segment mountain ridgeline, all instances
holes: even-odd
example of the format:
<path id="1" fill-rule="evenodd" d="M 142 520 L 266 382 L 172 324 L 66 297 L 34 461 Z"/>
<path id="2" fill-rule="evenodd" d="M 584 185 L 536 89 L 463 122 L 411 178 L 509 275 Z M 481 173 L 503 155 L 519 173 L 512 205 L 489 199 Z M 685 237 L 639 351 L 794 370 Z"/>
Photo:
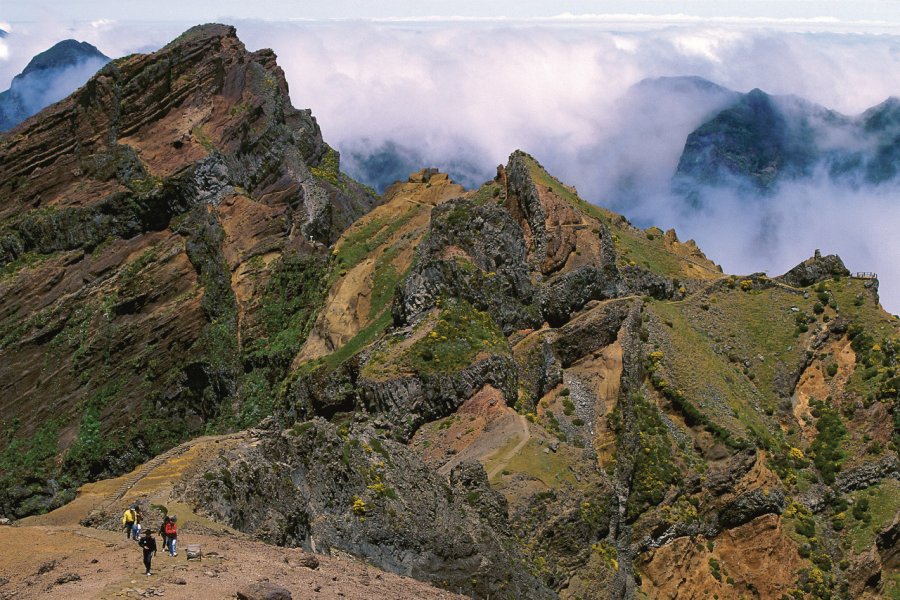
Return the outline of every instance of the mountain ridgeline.
<path id="1" fill-rule="evenodd" d="M 852 276 L 839 257 L 818 253 L 781 277 L 727 275 L 695 245 L 670 231 L 634 228 L 624 217 L 586 202 L 525 152 L 515 151 L 489 182 L 469 191 L 434 169 L 421 169 L 378 195 L 340 172 L 340 155 L 326 144 L 311 112 L 292 108 L 283 74 L 270 50 L 247 52 L 231 27 L 207 24 L 190 30 L 156 53 L 113 60 L 72 95 L 0 137 L 0 481 L 0 514 L 18 519 L 68 502 L 83 482 L 119 474 L 193 436 L 252 428 L 253 443 L 230 442 L 185 471 L 172 492 L 199 514 L 274 544 L 350 553 L 380 567 L 479 598 L 876 598 L 900 592 L 896 544 L 900 529 L 899 322 L 878 305 L 878 279 Z M 741 130 L 746 111 L 766 111 L 752 92 L 725 122 Z M 870 119 L 892 119 L 888 107 Z"/>

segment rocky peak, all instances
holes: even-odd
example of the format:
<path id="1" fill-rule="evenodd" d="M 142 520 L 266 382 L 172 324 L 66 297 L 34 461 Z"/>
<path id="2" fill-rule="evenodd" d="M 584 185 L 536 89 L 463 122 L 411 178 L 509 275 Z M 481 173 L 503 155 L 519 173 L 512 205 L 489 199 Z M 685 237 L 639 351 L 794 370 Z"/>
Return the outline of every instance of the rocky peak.
<path id="1" fill-rule="evenodd" d="M 0 266 L 5 274 L 0 287 L 0 388 L 18 389 L 17 405 L 0 407 L 0 421 L 19 416 L 17 435 L 26 437 L 47 424 L 40 411 L 49 407 L 67 430 L 54 432 L 61 450 L 76 442 L 80 421 L 88 418 L 103 433 L 111 451 L 80 465 L 74 458 L 35 476 L 45 481 L 49 472 L 67 471 L 69 483 L 131 467 L 138 458 L 177 442 L 214 419 L 221 425 L 247 414 L 244 360 L 275 378 L 299 347 L 308 315 L 316 304 L 328 248 L 348 225 L 379 202 L 373 192 L 340 173 L 340 155 L 326 144 L 310 111 L 292 107 L 284 75 L 272 50 L 248 51 L 229 25 L 207 25 L 193 28 L 155 53 L 120 58 L 105 66 L 73 94 L 28 119 L 0 139 Z M 42 510 L 68 493 L 64 488 L 38 486 L 0 497 L 0 505 L 28 505 L 22 511 Z M 162 440 L 147 432 L 167 418 L 179 424 Z M 47 362 L 66 366 L 47 378 L 39 373 Z M 282 338 L 275 356 L 268 337 Z"/>
<path id="2" fill-rule="evenodd" d="M 779 278 L 785 283 L 795 287 L 804 287 L 838 276 L 848 276 L 850 273 L 839 256 L 835 255 L 822 256 L 820 250 L 816 249 L 813 256 L 792 268 Z"/>

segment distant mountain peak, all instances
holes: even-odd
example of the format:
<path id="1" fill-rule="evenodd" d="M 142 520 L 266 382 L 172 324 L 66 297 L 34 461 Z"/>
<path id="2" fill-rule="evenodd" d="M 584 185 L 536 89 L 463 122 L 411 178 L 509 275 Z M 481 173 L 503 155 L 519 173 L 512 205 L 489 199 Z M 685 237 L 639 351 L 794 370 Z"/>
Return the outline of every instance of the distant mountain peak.
<path id="1" fill-rule="evenodd" d="M 56 44 L 47 50 L 35 56 L 28 64 L 18 77 L 22 77 L 37 71 L 74 66 L 86 60 L 93 58 L 107 61 L 110 59 L 89 42 L 82 42 L 72 39 L 66 39 Z"/>
<path id="2" fill-rule="evenodd" d="M 47 106 L 62 99 L 76 89 L 110 59 L 91 44 L 67 38 L 32 58 L 23 71 L 14 77 L 9 90 L 0 93 L 0 132 L 10 129 Z"/>

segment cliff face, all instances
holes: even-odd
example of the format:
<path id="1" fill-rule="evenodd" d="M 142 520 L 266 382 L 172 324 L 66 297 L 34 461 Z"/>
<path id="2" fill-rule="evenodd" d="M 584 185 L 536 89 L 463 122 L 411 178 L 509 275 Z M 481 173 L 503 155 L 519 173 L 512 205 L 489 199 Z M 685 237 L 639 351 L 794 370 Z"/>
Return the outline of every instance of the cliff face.
<path id="1" fill-rule="evenodd" d="M 327 247 L 347 225 L 377 202 L 372 193 L 338 173 L 338 154 L 327 146 L 311 113 L 292 108 L 282 72 L 271 51 L 248 52 L 230 27 L 215 25 L 194 28 L 156 53 L 114 60 L 76 92 L 0 138 L 0 261 L 4 265 L 0 289 L 3 340 L 0 344 L 0 388 L 5 390 L 0 412 L 6 433 L 17 439 L 45 435 L 45 453 L 81 446 L 80 423 L 100 428 L 108 452 L 85 461 L 70 459 L 58 470 L 35 457 L 15 466 L 18 476 L 34 474 L 36 483 L 7 490 L 4 509 L 29 512 L 63 500 L 72 482 L 122 469 L 212 422 L 233 423 L 249 419 L 284 363 L 265 341 L 278 336 L 281 347 L 297 345 L 311 306 L 316 303 Z"/>
<path id="2" fill-rule="evenodd" d="M 431 168 L 421 170 L 377 199 L 345 177 L 309 113 L 292 109 L 271 52 L 247 53 L 228 26 L 195 28 L 154 55 L 116 60 L 71 97 L 0 139 L 3 255 L 1 369 L 4 394 L 3 513 L 19 516 L 61 503 L 76 482 L 116 471 L 202 430 L 257 428 L 185 472 L 172 494 L 200 514 L 270 542 L 359 555 L 381 567 L 479 597 L 535 598 L 742 597 L 852 598 L 896 594 L 897 452 L 900 324 L 877 305 L 877 280 L 850 278 L 839 257 L 817 255 L 779 278 L 726 275 L 691 242 L 655 228 L 637 229 L 621 216 L 589 204 L 524 152 L 515 151 L 493 180 L 468 192 Z M 116 523 L 112 512 L 89 522 Z"/>

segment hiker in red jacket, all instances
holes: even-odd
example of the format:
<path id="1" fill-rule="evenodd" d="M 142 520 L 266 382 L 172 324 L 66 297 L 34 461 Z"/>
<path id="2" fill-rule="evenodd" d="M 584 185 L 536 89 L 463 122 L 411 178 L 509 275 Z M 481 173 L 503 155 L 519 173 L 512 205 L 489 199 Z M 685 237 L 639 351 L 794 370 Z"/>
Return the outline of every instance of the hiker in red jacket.
<path id="1" fill-rule="evenodd" d="M 173 514 L 165 525 L 165 533 L 169 546 L 171 556 L 177 556 L 177 517 Z"/>
<path id="2" fill-rule="evenodd" d="M 165 516 L 163 521 L 159 529 L 159 533 L 161 537 L 163 549 L 167 552 L 169 549 L 169 545 L 166 533 L 166 527 L 169 522 L 169 516 Z"/>

